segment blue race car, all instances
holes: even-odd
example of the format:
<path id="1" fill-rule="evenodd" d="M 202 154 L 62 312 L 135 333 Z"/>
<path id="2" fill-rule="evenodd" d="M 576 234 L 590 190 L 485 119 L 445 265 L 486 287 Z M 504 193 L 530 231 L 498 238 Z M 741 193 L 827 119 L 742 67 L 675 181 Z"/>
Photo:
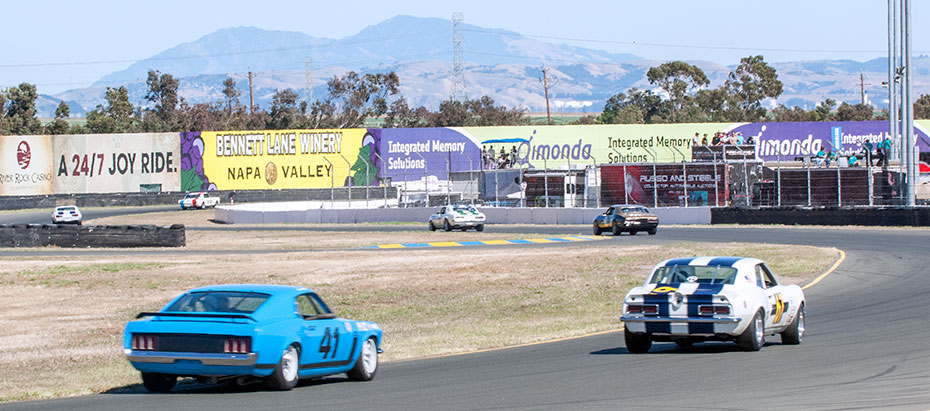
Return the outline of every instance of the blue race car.
<path id="1" fill-rule="evenodd" d="M 377 370 L 382 334 L 381 327 L 376 322 L 356 321 L 336 317 L 319 296 L 308 288 L 274 285 L 218 285 L 193 289 L 176 298 L 159 312 L 142 312 L 126 326 L 123 344 L 125 354 L 133 366 L 140 371 L 144 387 L 151 392 L 169 392 L 179 377 L 192 377 L 205 381 L 233 381 L 243 384 L 253 379 L 260 379 L 271 389 L 288 390 L 296 386 L 298 379 L 346 373 L 351 381 L 368 381 L 373 379 Z"/>

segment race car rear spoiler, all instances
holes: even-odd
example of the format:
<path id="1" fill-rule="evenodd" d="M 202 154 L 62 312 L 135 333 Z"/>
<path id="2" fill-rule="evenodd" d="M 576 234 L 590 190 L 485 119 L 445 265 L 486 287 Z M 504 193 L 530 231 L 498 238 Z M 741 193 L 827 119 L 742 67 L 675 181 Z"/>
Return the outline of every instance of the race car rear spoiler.
<path id="1" fill-rule="evenodd" d="M 215 313 L 193 312 L 141 312 L 136 317 L 137 319 L 145 317 L 155 316 L 174 317 L 188 317 L 211 318 L 231 318 L 246 319 L 252 321 L 257 321 L 251 316 L 246 314 L 226 313 Z"/>

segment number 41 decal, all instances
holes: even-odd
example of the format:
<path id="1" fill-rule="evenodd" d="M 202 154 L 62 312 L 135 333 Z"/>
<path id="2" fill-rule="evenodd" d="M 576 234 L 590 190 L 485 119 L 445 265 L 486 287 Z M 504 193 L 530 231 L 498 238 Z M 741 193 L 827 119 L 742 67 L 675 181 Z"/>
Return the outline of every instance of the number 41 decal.
<path id="1" fill-rule="evenodd" d="M 339 336 L 339 331 L 338 327 L 332 328 L 332 333 L 330 327 L 325 327 L 324 334 L 320 345 L 319 352 L 323 354 L 323 359 L 331 358 L 335 358 L 338 346 Z"/>

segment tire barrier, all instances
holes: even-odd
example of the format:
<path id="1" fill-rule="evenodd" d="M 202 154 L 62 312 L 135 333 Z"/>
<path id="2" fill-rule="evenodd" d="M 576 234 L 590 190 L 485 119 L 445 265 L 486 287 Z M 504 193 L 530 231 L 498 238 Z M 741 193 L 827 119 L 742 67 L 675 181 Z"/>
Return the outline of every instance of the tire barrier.
<path id="1" fill-rule="evenodd" d="M 184 247 L 186 241 L 185 226 L 181 224 L 175 224 L 171 226 L 137 225 L 86 225 L 82 226 L 49 224 L 15 224 L 11 225 L 0 225 L 0 247 L 37 247 L 54 246 L 66 248 L 122 248 L 145 247 Z"/>
<path id="2" fill-rule="evenodd" d="M 711 224 L 773 224 L 796 225 L 847 225 L 870 226 L 908 226 L 923 227 L 930 226 L 930 208 L 926 207 L 907 208 L 903 207 L 883 207 L 879 208 L 841 207 L 808 208 L 800 207 L 762 208 L 756 209 L 732 207 L 728 208 L 712 208 L 711 213 Z"/>

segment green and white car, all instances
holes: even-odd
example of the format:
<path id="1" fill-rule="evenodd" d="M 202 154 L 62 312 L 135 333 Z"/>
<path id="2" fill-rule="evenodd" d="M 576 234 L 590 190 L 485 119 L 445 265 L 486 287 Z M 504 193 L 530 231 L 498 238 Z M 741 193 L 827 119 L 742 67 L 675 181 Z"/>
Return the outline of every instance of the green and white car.
<path id="1" fill-rule="evenodd" d="M 455 229 L 460 229 L 465 232 L 468 228 L 473 228 L 478 231 L 483 231 L 486 218 L 485 214 L 477 210 L 473 205 L 467 204 L 446 205 L 439 209 L 437 213 L 430 216 L 429 225 L 430 231 L 434 231 L 439 228 L 443 228 L 446 232 Z"/>

